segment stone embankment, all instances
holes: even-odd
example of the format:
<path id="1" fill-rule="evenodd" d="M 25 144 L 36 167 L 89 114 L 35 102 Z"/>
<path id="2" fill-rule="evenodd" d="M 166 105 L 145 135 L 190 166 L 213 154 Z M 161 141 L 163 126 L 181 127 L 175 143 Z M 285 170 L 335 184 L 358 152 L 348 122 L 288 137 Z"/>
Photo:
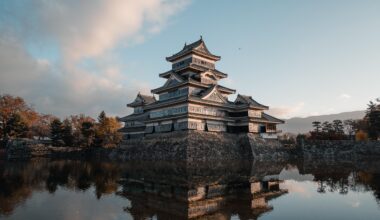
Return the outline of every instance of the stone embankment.
<path id="1" fill-rule="evenodd" d="M 304 159 L 329 159 L 350 160 L 354 160 L 358 158 L 369 157 L 380 157 L 380 141 L 351 141 L 347 140 L 335 141 L 327 140 L 325 141 L 308 141 L 300 144 L 300 148 L 302 152 Z"/>
<path id="2" fill-rule="evenodd" d="M 380 158 L 380 141 L 367 141 L 363 142 L 349 141 L 306 141 L 296 146 L 284 146 L 277 140 L 261 138 L 253 134 L 237 134 L 197 131 L 176 131 L 176 132 L 147 135 L 143 138 L 124 141 L 119 148 L 109 149 L 97 148 L 87 149 L 76 147 L 54 147 L 42 144 L 37 141 L 23 139 L 13 140 L 8 143 L 5 155 L 7 159 L 26 159 L 34 157 L 70 158 L 97 157 L 95 158 L 122 160 L 147 160 L 156 161 L 160 160 L 171 161 L 201 161 L 222 160 L 226 161 L 237 160 L 282 161 L 293 159 L 302 158 L 306 160 L 335 160 L 356 161 L 365 158 L 373 157 Z"/>
<path id="3" fill-rule="evenodd" d="M 184 160 L 188 161 L 199 160 L 250 160 L 254 158 L 259 159 L 270 159 L 283 160 L 288 159 L 294 155 L 294 149 L 285 148 L 276 140 L 266 140 L 252 134 L 235 134 L 198 131 L 178 131 L 174 132 L 148 135 L 141 139 L 134 139 L 125 141 L 120 148 L 114 150 L 110 157 L 115 159 L 130 160 Z"/>
<path id="4" fill-rule="evenodd" d="M 17 139 L 10 141 L 7 145 L 6 158 L 12 160 L 22 159 L 26 159 L 34 157 L 51 157 L 66 158 L 81 157 L 85 155 L 85 151 L 81 148 L 75 147 L 54 147 L 47 145 L 42 144 L 35 140 L 23 139 Z"/>

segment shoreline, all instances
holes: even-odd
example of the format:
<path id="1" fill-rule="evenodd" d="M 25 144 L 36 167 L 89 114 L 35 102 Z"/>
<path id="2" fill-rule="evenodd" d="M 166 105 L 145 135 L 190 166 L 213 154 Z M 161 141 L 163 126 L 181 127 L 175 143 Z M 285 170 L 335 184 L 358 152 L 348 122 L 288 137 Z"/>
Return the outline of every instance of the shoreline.
<path id="1" fill-rule="evenodd" d="M 163 133 L 159 135 L 153 135 L 142 138 L 125 141 L 118 147 L 114 148 L 107 148 L 55 147 L 24 141 L 16 141 L 9 144 L 8 149 L 0 149 L 0 159 L 11 160 L 23 160 L 38 157 L 70 159 L 75 158 L 99 158 L 124 161 L 137 161 L 141 160 L 152 161 L 199 161 L 222 160 L 243 160 L 280 161 L 292 159 L 318 160 L 323 159 L 333 159 L 354 160 L 362 158 L 380 158 L 380 141 L 373 141 L 321 140 L 307 141 L 297 144 L 291 146 L 282 144 L 277 140 L 271 140 L 263 139 L 251 134 L 234 134 L 210 132 L 190 131 L 180 131 L 182 132 Z"/>

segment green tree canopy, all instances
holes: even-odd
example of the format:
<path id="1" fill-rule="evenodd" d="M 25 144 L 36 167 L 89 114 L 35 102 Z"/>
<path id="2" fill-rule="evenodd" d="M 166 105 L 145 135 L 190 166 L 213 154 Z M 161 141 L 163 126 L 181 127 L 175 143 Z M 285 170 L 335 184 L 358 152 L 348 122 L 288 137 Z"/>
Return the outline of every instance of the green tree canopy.
<path id="1" fill-rule="evenodd" d="M 52 145 L 55 146 L 62 146 L 64 144 L 63 139 L 63 126 L 62 122 L 58 119 L 54 119 L 51 124 L 51 133 Z"/>
<path id="2" fill-rule="evenodd" d="M 7 138 L 15 138 L 26 137 L 26 134 L 28 130 L 27 124 L 23 120 L 19 113 L 14 113 L 8 119 L 6 123 L 5 132 Z"/>

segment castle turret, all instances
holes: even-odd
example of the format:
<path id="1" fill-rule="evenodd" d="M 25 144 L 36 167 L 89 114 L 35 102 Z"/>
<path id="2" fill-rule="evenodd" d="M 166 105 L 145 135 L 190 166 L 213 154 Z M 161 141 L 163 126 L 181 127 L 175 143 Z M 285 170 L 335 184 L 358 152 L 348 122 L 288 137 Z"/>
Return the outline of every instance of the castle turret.
<path id="1" fill-rule="evenodd" d="M 126 123 L 126 130 L 131 130 L 129 124 L 136 124 L 138 121 L 143 123 L 145 127 L 145 134 L 157 132 L 168 132 L 176 130 L 199 130 L 221 132 L 248 132 L 260 134 L 264 134 L 268 137 L 276 137 L 276 124 L 284 122 L 263 112 L 270 107 L 261 104 L 253 99 L 251 96 L 238 95 L 234 102 L 229 101 L 228 96 L 235 93 L 236 90 L 220 85 L 220 81 L 229 75 L 216 69 L 216 62 L 220 60 L 220 56 L 212 54 L 201 37 L 198 41 L 190 44 L 186 44 L 180 51 L 165 59 L 172 64 L 171 70 L 158 75 L 167 81 L 161 86 L 150 91 L 158 96 L 158 101 L 153 97 L 139 94 L 134 101 L 126 106 L 134 108 L 134 113 L 121 119 Z M 142 133 L 142 127 L 138 132 Z"/>

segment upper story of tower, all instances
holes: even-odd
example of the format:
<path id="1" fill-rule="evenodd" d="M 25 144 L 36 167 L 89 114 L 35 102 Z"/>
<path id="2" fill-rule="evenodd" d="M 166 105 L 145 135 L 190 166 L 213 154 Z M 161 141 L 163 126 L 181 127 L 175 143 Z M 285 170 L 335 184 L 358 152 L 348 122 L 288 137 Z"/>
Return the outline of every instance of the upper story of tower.
<path id="1" fill-rule="evenodd" d="M 172 63 L 172 69 L 164 73 L 160 73 L 160 77 L 167 78 L 174 72 L 185 77 L 186 78 L 190 77 L 201 78 L 199 74 L 203 73 L 204 76 L 207 71 L 209 76 L 211 76 L 216 81 L 227 77 L 227 74 L 217 70 L 215 67 L 216 62 L 220 60 L 220 56 L 215 55 L 210 52 L 207 47 L 201 36 L 199 40 L 187 45 L 186 43 L 183 48 L 178 52 L 166 58 L 166 60 Z"/>
<path id="2" fill-rule="evenodd" d="M 172 55 L 173 56 L 166 57 L 166 60 L 172 63 L 172 69 L 175 70 L 180 69 L 184 67 L 193 64 L 191 65 L 196 65 L 210 69 L 215 69 L 215 62 L 220 60 L 220 56 L 215 55 L 210 52 L 207 47 L 201 36 L 199 40 L 188 45 L 187 46 L 186 42 L 182 50 Z"/>
<path id="3" fill-rule="evenodd" d="M 172 63 L 172 69 L 163 73 L 159 74 L 159 76 L 167 80 L 165 84 L 157 89 L 153 89 L 152 93 L 160 95 L 160 100 L 166 99 L 166 97 L 172 97 L 183 94 L 194 94 L 193 92 L 189 92 L 188 89 L 199 93 L 213 86 L 217 85 L 218 88 L 221 88 L 221 94 L 227 95 L 235 93 L 235 90 L 226 88 L 218 85 L 220 80 L 227 77 L 228 75 L 220 71 L 215 68 L 215 63 L 220 60 L 220 56 L 212 54 L 208 49 L 202 37 L 200 39 L 190 44 L 186 44 L 180 51 L 165 59 Z"/>

